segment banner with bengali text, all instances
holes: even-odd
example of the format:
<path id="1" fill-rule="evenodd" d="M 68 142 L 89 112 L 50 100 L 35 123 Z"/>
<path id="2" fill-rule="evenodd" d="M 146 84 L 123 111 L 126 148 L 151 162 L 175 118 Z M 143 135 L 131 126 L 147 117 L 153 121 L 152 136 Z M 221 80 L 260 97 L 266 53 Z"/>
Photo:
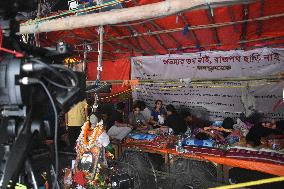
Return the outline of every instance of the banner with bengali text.
<path id="1" fill-rule="evenodd" d="M 133 57 L 131 60 L 131 79 L 137 79 L 164 80 L 174 80 L 196 78 L 204 79 L 205 78 L 212 79 L 217 78 L 267 76 L 267 75 L 284 73 L 284 49 L 268 48 L 262 48 L 249 51 L 236 50 L 228 51 L 205 51 L 197 53 L 160 55 L 158 56 L 149 56 Z M 225 82 L 225 87 L 192 86 L 190 85 L 171 85 L 170 83 L 164 86 L 157 84 L 141 84 L 137 86 L 133 93 L 134 100 L 144 100 L 148 106 L 153 107 L 155 100 L 160 99 L 166 104 L 173 104 L 178 108 L 205 109 L 208 114 L 211 118 L 226 117 L 237 117 L 240 113 L 244 112 L 244 106 L 241 100 L 242 91 L 246 88 L 240 88 L 240 83 L 235 81 Z M 256 109 L 269 118 L 284 118 L 284 103 L 275 109 L 275 105 L 283 100 L 283 94 L 284 82 L 273 83 L 269 83 L 259 86 L 252 85 L 249 89 L 250 93 L 256 98 Z"/>

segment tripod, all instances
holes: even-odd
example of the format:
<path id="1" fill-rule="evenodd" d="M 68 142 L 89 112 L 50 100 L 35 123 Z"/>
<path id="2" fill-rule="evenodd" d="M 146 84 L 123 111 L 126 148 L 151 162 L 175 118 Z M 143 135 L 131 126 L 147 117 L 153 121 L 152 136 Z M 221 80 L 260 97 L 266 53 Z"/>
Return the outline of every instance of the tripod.
<path id="1" fill-rule="evenodd" d="M 1 141 L 0 150 L 0 155 L 1 160 L 0 169 L 0 185 L 2 189 L 14 188 L 17 182 L 25 184 L 26 183 L 30 184 L 34 189 L 38 189 L 38 185 L 33 168 L 31 162 L 31 153 L 33 141 L 35 141 L 39 138 L 42 139 L 45 134 L 49 131 L 49 126 L 48 122 L 42 121 L 35 119 L 31 119 L 31 113 L 28 114 L 24 122 L 20 122 L 14 118 L 8 118 L 0 124 L 2 131 L 0 132 L 1 136 L 0 137 L 3 141 L 8 137 L 4 135 L 9 135 L 14 134 L 14 141 L 9 143 Z M 55 174 L 52 164 L 50 167 L 47 172 L 50 176 L 50 182 L 53 188 L 59 188 Z M 3 128 L 6 129 L 7 132 L 3 131 Z"/>

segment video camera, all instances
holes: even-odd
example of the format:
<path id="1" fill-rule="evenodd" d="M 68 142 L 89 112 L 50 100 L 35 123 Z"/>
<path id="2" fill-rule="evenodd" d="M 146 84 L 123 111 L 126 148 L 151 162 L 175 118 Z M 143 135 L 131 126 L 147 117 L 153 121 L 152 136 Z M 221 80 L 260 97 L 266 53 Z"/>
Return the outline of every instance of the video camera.
<path id="1" fill-rule="evenodd" d="M 75 73 L 64 66 L 59 64 L 50 64 L 55 60 L 50 56 L 48 61 L 44 56 L 45 53 L 50 53 L 45 49 L 35 48 L 21 42 L 21 37 L 16 35 L 19 28 L 19 12 L 31 11 L 36 9 L 37 5 L 37 0 L 27 0 L 23 1 L 17 0 L 2 0 L 0 3 L 0 157 L 1 161 L 0 166 L 0 185 L 2 189 L 10 188 L 14 188 L 21 172 L 28 172 L 31 183 L 37 188 L 31 165 L 28 157 L 31 147 L 33 141 L 39 138 L 43 141 L 47 136 L 51 136 L 52 130 L 54 130 L 55 156 L 55 170 L 53 174 L 53 179 L 52 188 L 60 188 L 57 182 L 58 161 L 57 140 L 58 120 L 58 113 L 68 111 L 70 107 L 85 98 L 85 78 L 83 74 Z M 54 119 L 54 125 L 46 118 L 46 114 L 53 111 Z"/>
<path id="2" fill-rule="evenodd" d="M 58 169 L 58 149 L 57 145 L 58 129 L 58 116 L 59 112 L 63 113 L 68 111 L 71 106 L 86 98 L 85 93 L 97 93 L 110 92 L 112 86 L 106 83 L 100 86 L 97 82 L 93 85 L 86 87 L 85 75 L 81 73 L 72 71 L 63 65 L 57 64 L 52 64 L 58 60 L 58 54 L 62 61 L 62 56 L 68 54 L 68 48 L 63 44 L 59 43 L 53 52 L 45 48 L 38 48 L 28 44 L 23 43 L 21 37 L 16 35 L 19 29 L 19 20 L 24 11 L 29 12 L 37 8 L 37 0 L 1 0 L 0 3 L 0 189 L 14 188 L 18 182 L 26 184 L 27 182 L 29 188 L 38 188 L 30 156 L 32 153 L 32 144 L 38 140 L 42 141 L 54 134 L 54 152 L 55 166 L 50 165 L 49 173 L 49 188 L 60 188 L 57 177 Z M 111 178 L 112 188 L 133 188 L 134 182 L 132 177 L 125 173 L 119 173 Z M 54 120 L 48 119 L 46 115 L 51 113 Z"/>

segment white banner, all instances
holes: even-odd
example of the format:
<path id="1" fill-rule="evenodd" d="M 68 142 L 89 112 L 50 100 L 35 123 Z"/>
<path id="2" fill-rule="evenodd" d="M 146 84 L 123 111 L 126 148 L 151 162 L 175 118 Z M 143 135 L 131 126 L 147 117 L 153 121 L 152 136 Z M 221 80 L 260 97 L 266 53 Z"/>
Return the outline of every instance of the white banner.
<path id="1" fill-rule="evenodd" d="M 198 53 L 191 53 L 179 55 L 170 55 L 150 56 L 132 57 L 131 79 L 172 80 L 191 78 L 210 78 L 243 77 L 264 76 L 284 72 L 284 49 L 273 49 L 263 48 L 249 51 L 236 50 L 230 51 L 206 51 Z M 245 110 L 241 100 L 242 91 L 246 89 L 238 87 L 241 83 L 233 81 L 234 82 L 227 82 L 225 88 L 211 88 L 204 86 L 194 87 L 190 85 L 181 87 L 174 85 L 168 85 L 164 86 L 156 84 L 150 85 L 138 85 L 136 90 L 134 90 L 133 95 L 134 99 L 144 100 L 150 107 L 154 107 L 154 100 L 161 99 L 166 104 L 172 104 L 179 108 L 191 108 L 189 109 L 201 108 L 206 109 L 210 117 L 225 117 L 229 116 L 234 117 Z M 276 103 L 283 99 L 282 93 L 284 85 L 282 81 L 276 84 L 268 84 L 261 86 L 250 86 L 249 93 L 255 97 L 256 101 L 256 109 L 265 114 L 265 117 L 284 118 L 284 105 L 279 106 L 276 110 L 272 110 Z"/>

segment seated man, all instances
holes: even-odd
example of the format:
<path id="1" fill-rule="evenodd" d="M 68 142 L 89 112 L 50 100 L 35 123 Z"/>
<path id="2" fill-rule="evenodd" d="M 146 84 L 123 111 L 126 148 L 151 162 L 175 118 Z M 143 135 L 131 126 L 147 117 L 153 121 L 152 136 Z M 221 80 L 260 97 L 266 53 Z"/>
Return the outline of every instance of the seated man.
<path id="1" fill-rule="evenodd" d="M 133 110 L 134 111 L 130 113 L 128 118 L 128 122 L 131 128 L 133 128 L 135 130 L 141 131 L 145 130 L 144 131 L 148 129 L 148 127 L 147 122 L 145 118 L 140 111 L 140 109 L 139 105 L 134 105 Z"/>
<path id="2" fill-rule="evenodd" d="M 146 120 L 146 123 L 149 123 L 151 118 L 151 111 L 146 105 L 144 101 L 137 101 L 137 105 L 140 107 L 140 111 L 142 115 L 143 115 Z"/>
<path id="3" fill-rule="evenodd" d="M 195 133 L 196 133 L 195 130 L 209 126 L 209 123 L 193 115 L 188 111 L 183 110 L 182 113 L 181 112 L 183 118 L 185 122 L 187 127 L 187 131 L 185 131 L 191 135 Z"/>

